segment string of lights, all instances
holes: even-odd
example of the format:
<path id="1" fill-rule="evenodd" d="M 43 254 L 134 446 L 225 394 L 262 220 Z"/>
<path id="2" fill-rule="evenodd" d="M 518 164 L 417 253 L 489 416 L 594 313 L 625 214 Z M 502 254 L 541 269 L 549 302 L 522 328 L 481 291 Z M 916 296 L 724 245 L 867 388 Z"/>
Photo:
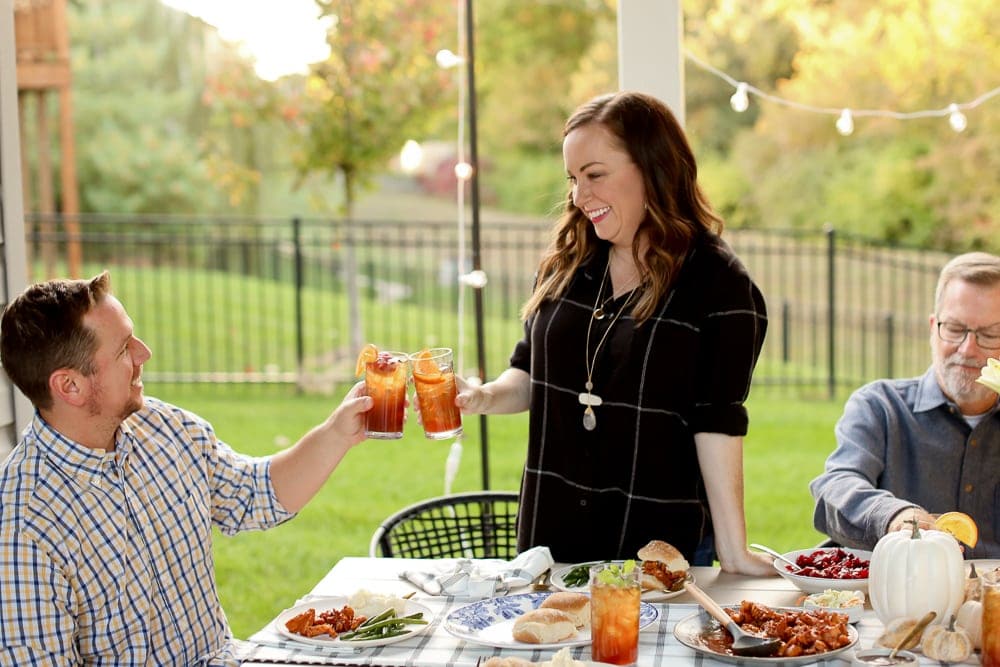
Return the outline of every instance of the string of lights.
<path id="1" fill-rule="evenodd" d="M 742 113 L 748 109 L 751 95 L 782 106 L 806 112 L 833 115 L 837 117 L 835 125 L 840 134 L 846 136 L 854 132 L 854 117 L 878 117 L 905 120 L 938 117 L 947 117 L 950 127 L 958 133 L 966 129 L 968 121 L 964 112 L 975 108 L 1000 94 L 1000 86 L 992 89 L 967 102 L 959 103 L 952 102 L 943 108 L 904 112 L 880 109 L 855 109 L 848 107 L 822 107 L 799 102 L 768 93 L 746 82 L 738 80 L 697 57 L 689 51 L 685 50 L 685 57 L 695 65 L 721 79 L 734 87 L 735 91 L 730 99 L 730 104 L 734 111 Z"/>

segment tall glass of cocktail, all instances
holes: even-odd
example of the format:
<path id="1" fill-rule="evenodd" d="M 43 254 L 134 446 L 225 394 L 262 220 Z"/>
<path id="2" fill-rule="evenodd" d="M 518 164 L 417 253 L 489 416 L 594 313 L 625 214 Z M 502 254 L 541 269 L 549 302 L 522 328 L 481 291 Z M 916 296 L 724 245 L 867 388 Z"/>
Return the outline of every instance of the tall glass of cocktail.
<path id="1" fill-rule="evenodd" d="M 627 561 L 623 564 L 603 563 L 592 566 L 590 572 L 592 655 L 593 661 L 620 665 L 633 665 L 637 662 L 638 650 L 640 606 L 640 568 L 636 567 L 634 561 Z"/>
<path id="2" fill-rule="evenodd" d="M 366 433 L 369 438 L 380 439 L 402 439 L 408 371 L 408 355 L 402 352 L 380 351 L 373 345 L 368 344 L 359 356 L 357 368 L 358 375 L 364 374 L 366 394 L 373 399 L 373 406 L 366 414 Z"/>
<path id="3" fill-rule="evenodd" d="M 420 351 L 410 357 L 411 368 L 424 431 L 427 438 L 437 440 L 450 438 L 462 433 L 461 413 L 455 402 L 457 386 L 454 374 L 453 353 L 450 348 L 433 348 Z"/>
<path id="4" fill-rule="evenodd" d="M 983 667 L 1000 667 L 1000 570 L 988 571 L 982 575 L 982 653 L 981 660 Z"/>

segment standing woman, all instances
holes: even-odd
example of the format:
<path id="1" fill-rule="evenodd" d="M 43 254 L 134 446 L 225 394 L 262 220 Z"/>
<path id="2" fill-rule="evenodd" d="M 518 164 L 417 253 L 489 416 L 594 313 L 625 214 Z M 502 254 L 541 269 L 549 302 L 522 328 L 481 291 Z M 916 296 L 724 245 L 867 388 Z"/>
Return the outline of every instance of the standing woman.
<path id="1" fill-rule="evenodd" d="M 711 565 L 716 557 L 725 571 L 759 575 L 774 573 L 770 558 L 747 551 L 744 510 L 742 444 L 749 423 L 744 403 L 766 331 L 765 301 L 744 267 L 720 236 L 723 222 L 711 209 L 696 180 L 697 166 L 682 129 L 664 103 L 642 93 L 624 92 L 597 97 L 576 110 L 564 126 L 563 154 L 570 187 L 564 211 L 538 270 L 535 291 L 524 307 L 525 338 L 516 345 L 508 368 L 497 379 L 478 387 L 464 386 L 456 402 L 468 413 L 510 413 L 530 409 L 530 441 L 522 481 L 518 527 L 519 549 L 546 544 L 557 561 L 630 558 L 651 539 L 662 539 L 676 546 L 693 565 Z"/>

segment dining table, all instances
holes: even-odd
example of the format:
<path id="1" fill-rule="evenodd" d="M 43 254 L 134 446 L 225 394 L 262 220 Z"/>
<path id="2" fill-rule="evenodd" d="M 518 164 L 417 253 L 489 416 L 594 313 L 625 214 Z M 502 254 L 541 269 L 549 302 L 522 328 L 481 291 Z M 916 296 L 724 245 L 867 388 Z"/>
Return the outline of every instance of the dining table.
<path id="1" fill-rule="evenodd" d="M 463 597 L 429 595 L 400 576 L 402 572 L 425 571 L 446 571 L 458 559 L 433 559 L 344 557 L 309 591 L 298 600 L 290 601 L 289 607 L 332 596 L 348 596 L 360 590 L 386 595 L 407 596 L 430 611 L 430 622 L 425 630 L 392 644 L 368 648 L 348 648 L 343 641 L 328 648 L 297 642 L 278 632 L 276 622 L 279 616 L 248 638 L 242 658 L 245 664 L 278 667 L 308 664 L 385 667 L 477 667 L 493 656 L 517 656 L 533 662 L 549 661 L 558 649 L 540 649 L 525 645 L 514 648 L 489 644 L 458 637 L 447 629 L 445 619 L 476 600 Z M 685 591 L 669 599 L 650 603 L 658 613 L 656 621 L 641 629 L 637 665 L 643 667 L 690 665 L 712 667 L 735 663 L 735 657 L 717 658 L 707 651 L 696 650 L 679 641 L 674 634 L 675 625 L 690 622 L 693 614 L 703 614 L 694 598 Z M 721 605 L 737 605 L 747 600 L 775 607 L 799 607 L 805 594 L 784 578 L 777 576 L 747 576 L 725 572 L 717 567 L 691 567 L 690 573 L 697 585 Z M 745 658 L 739 663 L 754 666 L 818 664 L 834 667 L 850 667 L 856 651 L 873 647 L 884 627 L 870 607 L 866 608 L 854 627 L 859 637 L 852 647 L 835 655 L 815 659 Z M 571 650 L 573 658 L 591 666 L 590 645 L 576 645 Z M 943 664 L 917 653 L 921 667 Z M 504 591 L 503 595 L 517 595 L 533 589 L 525 585 L 521 590 Z M 978 654 L 974 653 L 964 664 L 980 665 Z"/>

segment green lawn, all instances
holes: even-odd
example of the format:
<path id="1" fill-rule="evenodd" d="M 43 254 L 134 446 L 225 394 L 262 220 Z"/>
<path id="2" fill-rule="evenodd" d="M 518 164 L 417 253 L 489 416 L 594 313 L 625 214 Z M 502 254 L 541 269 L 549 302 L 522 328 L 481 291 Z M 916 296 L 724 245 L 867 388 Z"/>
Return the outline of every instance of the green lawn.
<path id="1" fill-rule="evenodd" d="M 426 440 L 415 423 L 410 423 L 401 441 L 366 441 L 351 452 L 312 503 L 293 520 L 273 530 L 226 537 L 217 533 L 214 547 L 221 598 L 236 636 L 246 638 L 307 591 L 343 556 L 367 554 L 369 538 L 380 520 L 395 510 L 418 499 L 443 493 L 443 471 L 450 444 Z M 840 403 L 772 398 L 764 391 L 750 403 L 751 425 L 745 452 L 747 515 L 750 541 L 762 542 L 783 551 L 811 546 L 822 539 L 811 527 L 812 503 L 806 484 L 820 471 L 833 442 L 832 428 L 840 412 Z M 147 392 L 195 411 L 213 423 L 220 437 L 242 452 L 264 456 L 294 441 L 335 407 L 341 397 L 296 396 L 286 388 L 203 388 L 152 386 Z M 527 415 L 489 417 L 490 487 L 496 489 L 517 489 L 525 450 Z M 482 483 L 477 419 L 465 420 L 469 436 L 453 491 L 478 490 Z"/>

